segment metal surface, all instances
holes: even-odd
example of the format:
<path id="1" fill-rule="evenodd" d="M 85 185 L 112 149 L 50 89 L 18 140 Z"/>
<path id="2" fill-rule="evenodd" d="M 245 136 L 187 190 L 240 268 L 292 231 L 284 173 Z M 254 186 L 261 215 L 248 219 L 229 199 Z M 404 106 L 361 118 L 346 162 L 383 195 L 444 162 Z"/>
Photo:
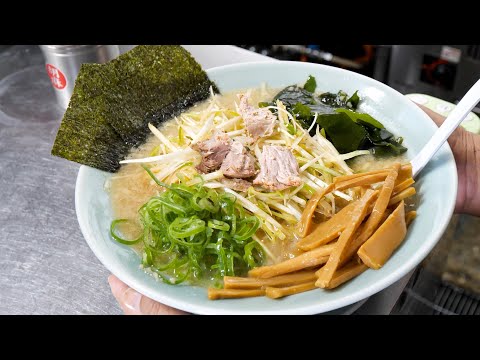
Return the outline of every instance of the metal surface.
<path id="1" fill-rule="evenodd" d="M 106 280 L 108 273 L 92 254 L 79 231 L 74 209 L 74 186 L 79 165 L 51 156 L 50 151 L 63 111 L 58 105 L 49 79 L 45 73 L 42 54 L 36 46 L 15 46 L 0 54 L 0 240 L 0 314 L 84 314 L 103 313 L 120 314 L 119 309 L 110 293 Z"/>
<path id="2" fill-rule="evenodd" d="M 118 56 L 119 54 L 119 49 L 118 45 L 39 45 L 45 57 L 46 69 L 48 76 L 50 76 L 57 99 L 61 107 L 66 109 L 74 87 L 75 80 L 80 68 L 81 64 L 86 63 L 104 63 Z"/>
<path id="3" fill-rule="evenodd" d="M 405 290 L 394 309 L 392 314 L 399 314 L 403 315 L 412 314 L 445 315 L 480 315 L 480 296 L 443 281 L 437 276 L 424 269 L 419 269 L 414 275 L 408 284 Z"/>
<path id="4" fill-rule="evenodd" d="M 48 78 L 45 74 L 44 59 L 38 46 L 12 46 L 0 54 L 0 310 L 0 314 L 120 314 L 121 311 L 111 293 L 107 282 L 108 272 L 96 258 L 81 234 L 74 209 L 74 189 L 79 165 L 50 155 L 50 151 L 64 110 L 56 102 L 54 91 Z M 191 52 L 204 68 L 238 62 L 266 60 L 263 56 L 232 46 L 198 46 L 190 45 L 184 47 Z M 369 314 L 388 314 L 392 309 L 409 276 L 370 298 L 356 313 Z M 128 50 L 133 46 L 121 46 L 121 52 Z M 347 314 L 352 309 L 344 309 Z"/>

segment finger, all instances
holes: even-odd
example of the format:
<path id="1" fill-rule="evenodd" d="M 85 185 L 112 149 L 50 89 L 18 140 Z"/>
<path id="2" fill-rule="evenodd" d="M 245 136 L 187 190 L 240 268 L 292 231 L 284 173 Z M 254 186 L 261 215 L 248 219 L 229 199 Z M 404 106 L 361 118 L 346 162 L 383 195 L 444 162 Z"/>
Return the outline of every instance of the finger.
<path id="1" fill-rule="evenodd" d="M 113 275 L 108 276 L 108 281 L 110 285 L 112 293 L 116 299 L 122 309 L 126 315 L 138 315 L 140 314 L 136 309 L 137 306 L 133 306 L 132 303 L 139 303 L 140 299 L 135 299 L 138 293 L 134 292 L 124 283 Z M 128 305 L 126 307 L 126 300 Z"/>
<path id="2" fill-rule="evenodd" d="M 188 313 L 157 302 L 143 295 L 140 302 L 140 314 L 163 315 L 187 315 Z"/>
<path id="3" fill-rule="evenodd" d="M 187 313 L 170 307 L 157 302 L 141 294 L 129 287 L 116 277 L 114 275 L 110 275 L 108 280 L 112 290 L 112 293 L 117 300 L 123 311 L 128 315 L 183 315 Z"/>

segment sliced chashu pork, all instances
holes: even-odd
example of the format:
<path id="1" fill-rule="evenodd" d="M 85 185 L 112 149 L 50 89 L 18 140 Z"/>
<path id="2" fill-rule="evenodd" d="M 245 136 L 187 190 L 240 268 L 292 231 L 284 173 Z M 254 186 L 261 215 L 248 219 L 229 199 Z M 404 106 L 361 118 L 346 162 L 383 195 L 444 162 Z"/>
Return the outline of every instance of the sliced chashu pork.
<path id="1" fill-rule="evenodd" d="M 225 133 L 221 132 L 216 132 L 210 139 L 203 141 L 199 142 L 191 147 L 202 155 L 202 159 L 200 164 L 196 167 L 198 171 L 204 173 L 208 173 L 219 169 L 228 153 L 229 153 L 231 149 L 232 141 Z"/>
<path id="2" fill-rule="evenodd" d="M 248 152 L 241 142 L 233 141 L 230 151 L 224 159 L 220 169 L 226 177 L 243 179 L 251 177 L 256 174 L 255 166 L 255 158 L 250 154 Z"/>
<path id="3" fill-rule="evenodd" d="M 261 108 L 256 108 L 249 104 L 249 96 L 245 94 L 239 95 L 240 100 L 239 107 L 239 111 L 244 121 L 248 134 L 252 137 L 255 142 L 258 138 L 272 135 L 275 126 L 276 120 L 276 116 L 271 112 L 267 109 Z"/>
<path id="4" fill-rule="evenodd" d="M 282 190 L 292 186 L 299 186 L 302 182 L 299 176 L 299 170 L 297 161 L 290 150 L 285 147 L 268 145 L 264 145 L 260 160 L 260 172 L 253 182 L 253 184 L 262 186 L 264 188 L 273 191 Z"/>

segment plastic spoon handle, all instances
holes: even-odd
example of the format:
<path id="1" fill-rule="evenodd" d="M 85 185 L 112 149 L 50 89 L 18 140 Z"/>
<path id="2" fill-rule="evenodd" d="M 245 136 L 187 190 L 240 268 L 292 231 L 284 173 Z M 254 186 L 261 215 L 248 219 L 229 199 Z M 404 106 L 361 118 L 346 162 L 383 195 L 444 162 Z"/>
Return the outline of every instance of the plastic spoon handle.
<path id="1" fill-rule="evenodd" d="M 451 134 L 460 124 L 480 100 L 480 80 L 478 80 L 470 89 L 456 106 L 441 126 L 435 133 L 429 141 L 415 158 L 411 161 L 412 165 L 413 177 L 416 177 L 431 159 Z"/>

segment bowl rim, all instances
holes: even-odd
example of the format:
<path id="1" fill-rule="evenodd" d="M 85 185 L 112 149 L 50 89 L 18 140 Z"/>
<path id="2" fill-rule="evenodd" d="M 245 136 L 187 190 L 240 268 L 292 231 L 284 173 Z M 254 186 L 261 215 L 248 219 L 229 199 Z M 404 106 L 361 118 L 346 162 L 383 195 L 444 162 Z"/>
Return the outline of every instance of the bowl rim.
<path id="1" fill-rule="evenodd" d="M 81 208 L 82 199 L 81 192 L 87 179 L 89 171 L 101 171 L 81 164 L 77 177 L 75 188 L 75 210 L 81 231 L 89 247 L 101 263 L 113 274 L 130 287 L 150 298 L 172 307 L 197 314 L 223 315 L 240 314 L 297 314 L 302 315 L 323 313 L 340 309 L 364 301 L 369 297 L 387 288 L 399 280 L 415 268 L 430 252 L 440 239 L 450 221 L 446 221 L 433 229 L 428 241 L 422 243 L 415 253 L 404 262 L 401 267 L 387 274 L 383 278 L 367 287 L 355 291 L 337 300 L 318 304 L 313 303 L 284 311 L 276 309 L 271 311 L 267 310 L 247 310 L 233 311 L 229 309 L 192 303 L 187 300 L 173 298 L 151 289 L 143 283 L 138 281 L 124 270 L 121 263 L 109 261 L 96 244 L 95 235 L 88 226 L 88 222 Z M 421 117 L 431 124 L 433 130 L 437 128 L 433 120 L 409 99 L 404 95 L 387 85 L 367 76 L 347 70 L 326 65 L 293 61 L 260 61 L 231 64 L 215 67 L 205 70 L 209 76 L 217 72 L 236 70 L 245 70 L 250 67 L 272 67 L 298 66 L 324 69 L 356 77 L 369 84 L 384 91 L 390 96 L 404 98 L 404 103 Z M 444 213 L 450 219 L 453 214 L 458 186 L 458 173 L 454 172 L 452 185 L 454 189 L 450 195 L 450 205 Z M 446 142 L 445 147 L 449 161 L 456 165 L 450 146 Z"/>

